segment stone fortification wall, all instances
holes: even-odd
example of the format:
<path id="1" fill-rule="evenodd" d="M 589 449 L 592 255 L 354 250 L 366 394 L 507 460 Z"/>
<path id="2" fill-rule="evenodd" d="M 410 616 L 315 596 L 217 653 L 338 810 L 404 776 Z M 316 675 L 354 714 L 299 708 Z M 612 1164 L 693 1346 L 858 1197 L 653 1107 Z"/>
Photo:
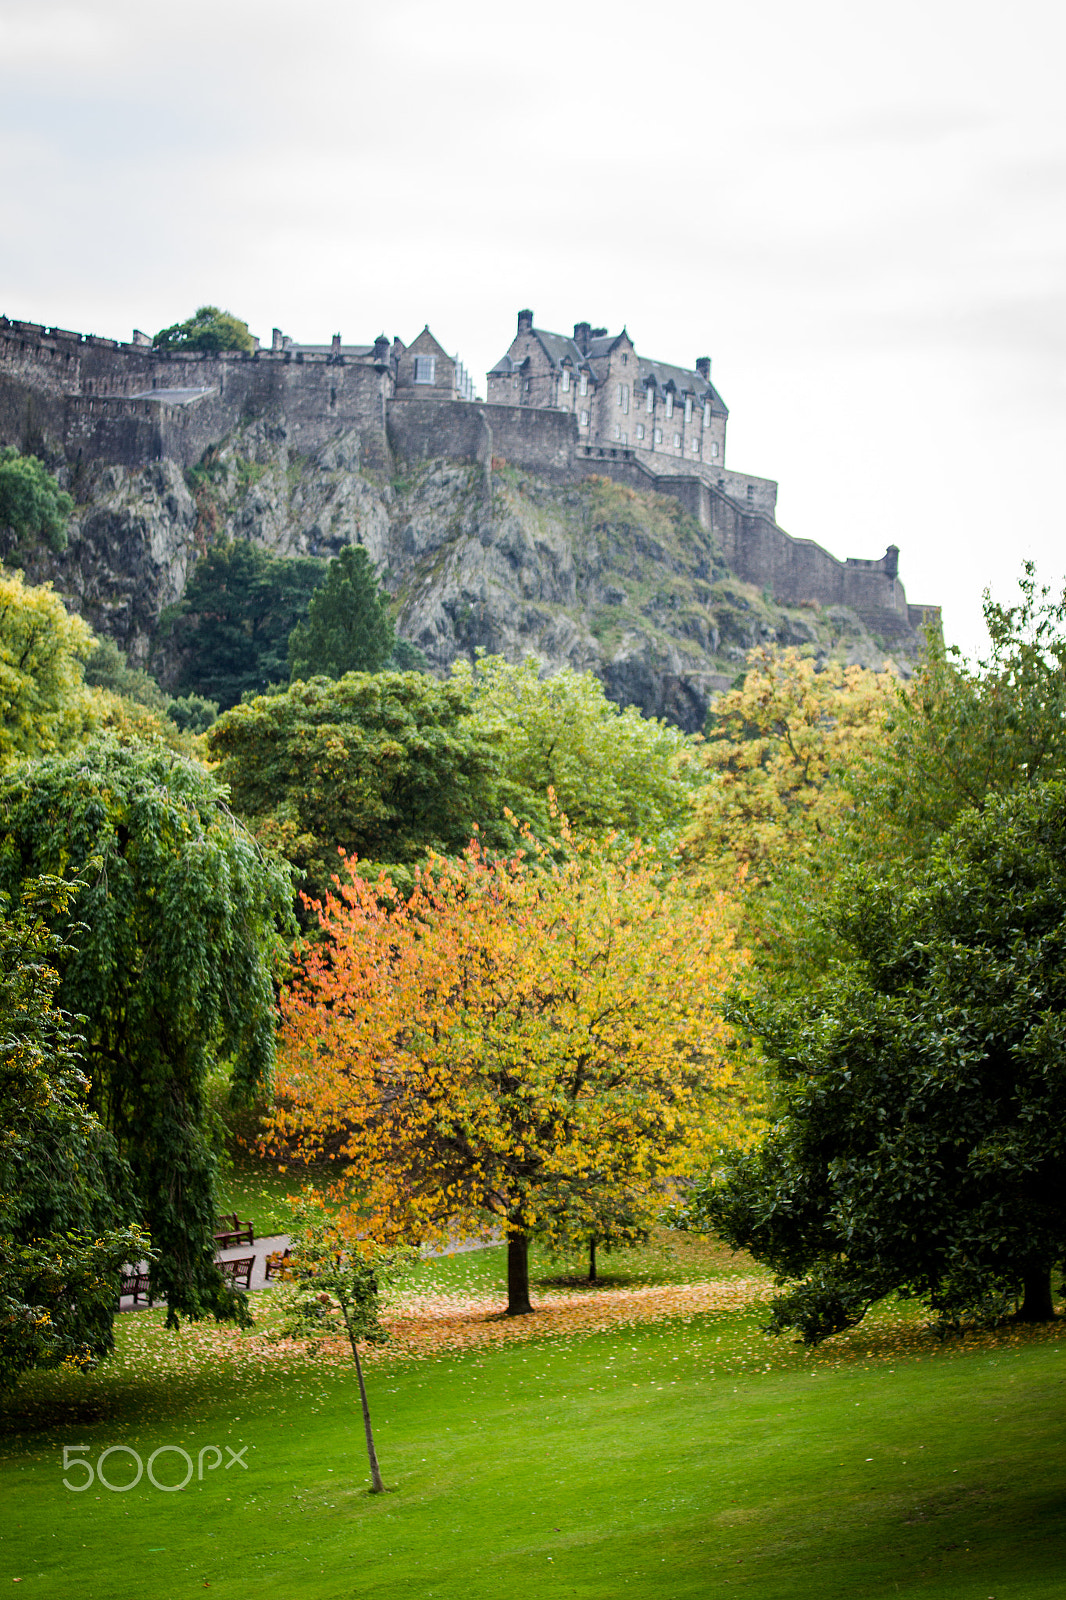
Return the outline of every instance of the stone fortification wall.
<path id="1" fill-rule="evenodd" d="M 398 395 L 388 405 L 388 442 L 398 462 L 413 462 L 439 457 L 488 465 L 494 460 L 527 470 L 553 482 L 569 482 L 575 477 L 574 462 L 578 429 L 574 417 L 564 412 L 461 402 L 442 402 Z"/>
<path id="2" fill-rule="evenodd" d="M 365 464 L 386 467 L 385 414 L 393 378 L 386 367 L 350 356 L 285 350 L 167 353 L 0 319 L 0 441 L 74 462 L 101 461 L 136 468 L 164 458 L 189 468 L 241 421 L 275 415 L 285 420 L 294 449 L 311 452 L 342 431 L 360 433 Z"/>
<path id="3" fill-rule="evenodd" d="M 865 620 L 876 618 L 881 628 L 910 630 L 907 599 L 897 576 L 898 553 L 893 546 L 880 560 L 839 560 L 812 540 L 794 539 L 763 513 L 752 511 L 717 488 L 708 486 L 710 525 L 725 561 L 740 577 L 773 594 L 778 603 L 796 605 L 811 601 L 820 605 L 845 605 L 857 611 Z"/>
<path id="4" fill-rule="evenodd" d="M 670 494 L 714 534 L 723 557 L 737 576 L 773 594 L 781 604 L 847 605 L 884 635 L 930 622 L 936 608 L 909 607 L 896 574 L 896 551 L 876 561 L 839 560 L 812 541 L 793 539 L 775 523 L 777 484 L 704 462 L 670 461 L 628 447 L 587 442 L 574 412 L 520 404 L 479 404 L 420 393 L 417 385 L 395 392 L 393 367 L 368 346 L 368 353 L 277 348 L 252 352 L 172 353 L 0 318 L 0 441 L 76 466 L 95 462 L 137 469 L 165 461 L 187 470 L 240 424 L 255 420 L 284 429 L 289 449 L 307 456 L 343 433 L 359 441 L 359 465 L 392 472 L 394 464 L 440 457 L 481 464 L 488 479 L 494 459 L 560 484 L 598 473 L 638 489 Z M 418 337 L 439 349 L 428 330 Z"/>

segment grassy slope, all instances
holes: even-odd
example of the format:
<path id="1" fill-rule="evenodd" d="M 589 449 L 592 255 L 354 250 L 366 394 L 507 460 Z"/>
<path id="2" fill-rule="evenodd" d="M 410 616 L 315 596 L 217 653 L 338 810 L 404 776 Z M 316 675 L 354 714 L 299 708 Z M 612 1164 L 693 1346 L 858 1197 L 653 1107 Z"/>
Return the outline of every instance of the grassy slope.
<path id="1" fill-rule="evenodd" d="M 656 1600 L 735 1594 L 766 1600 L 795 1596 L 934 1597 L 938 1600 L 1036 1600 L 1063 1594 L 1065 1464 L 1062 1348 L 1057 1334 L 944 1349 L 896 1324 L 851 1337 L 816 1357 L 762 1338 L 751 1315 L 706 1316 L 578 1338 L 535 1341 L 407 1363 L 375 1362 L 369 1378 L 388 1497 L 369 1498 L 353 1377 L 341 1368 L 301 1366 L 287 1376 L 253 1364 L 202 1366 L 183 1378 L 108 1370 L 88 1380 L 38 1379 L 9 1407 L 10 1438 L 1 1465 L 8 1509 L 0 1544 L 0 1580 L 54 1600 L 120 1600 L 162 1588 L 175 1599 L 196 1593 L 373 1599 L 487 1600 L 528 1591 L 603 1600 L 627 1593 Z M 62 1445 L 89 1443 L 92 1455 L 123 1441 L 147 1455 L 161 1444 L 248 1446 L 249 1470 L 215 1471 L 180 1494 L 162 1494 L 143 1481 L 127 1494 L 62 1488 Z M 502 1250 L 425 1264 L 426 1284 L 465 1291 L 499 1280 Z M 121 1319 L 120 1338 L 152 1345 L 155 1311 Z M 643 1279 L 647 1262 L 632 1261 L 624 1275 Z M 124 1482 L 124 1457 L 113 1457 L 108 1470 Z"/>

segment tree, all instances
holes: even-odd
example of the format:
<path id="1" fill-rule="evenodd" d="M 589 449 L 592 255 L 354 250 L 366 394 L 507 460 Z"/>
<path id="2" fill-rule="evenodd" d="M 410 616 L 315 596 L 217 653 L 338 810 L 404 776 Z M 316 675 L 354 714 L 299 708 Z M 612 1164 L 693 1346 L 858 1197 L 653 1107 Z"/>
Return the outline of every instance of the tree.
<path id="1" fill-rule="evenodd" d="M 2 549 L 3 559 L 10 559 L 18 546 L 32 540 L 43 539 L 52 551 L 61 552 L 67 546 L 67 526 L 74 507 L 72 496 L 61 490 L 40 459 L 32 455 L 22 456 L 13 446 L 0 447 L 0 530 L 10 530 L 14 546 Z"/>
<path id="2" fill-rule="evenodd" d="M 58 939 L 49 931 L 48 918 L 66 914 L 75 886 L 55 877 L 26 882 L 19 904 L 3 899 L 0 921 L 0 1385 L 13 1383 L 24 1370 L 60 1366 L 90 1367 L 113 1348 L 113 1321 L 122 1264 L 147 1254 L 149 1239 L 128 1222 L 134 1211 L 128 1173 L 109 1134 L 86 1106 L 87 1081 L 79 1067 L 77 1039 L 68 1017 L 56 1006 Z"/>
<path id="3" fill-rule="evenodd" d="M 207 742 L 235 806 L 262 839 L 272 841 L 305 872 L 313 895 L 325 896 L 338 865 L 337 847 L 365 860 L 411 867 L 431 850 L 454 854 L 464 849 L 480 815 L 500 819 L 485 830 L 489 845 L 512 848 L 518 835 L 503 816 L 504 807 L 547 821 L 542 804 L 501 780 L 496 744 L 470 720 L 470 688 L 415 674 L 350 674 L 337 681 L 321 678 L 295 683 L 285 692 L 232 708 L 208 731 Z M 397 877 L 407 887 L 410 871 Z"/>
<path id="4" fill-rule="evenodd" d="M 693 813 L 679 847 L 685 870 L 696 880 L 721 889 L 744 888 L 738 902 L 743 940 L 753 954 L 752 977 L 777 989 L 808 980 L 828 966 L 836 942 L 821 913 L 840 869 L 840 843 L 855 809 L 854 786 L 863 763 L 885 743 L 884 722 L 896 702 L 899 686 L 895 675 L 804 657 L 797 650 L 762 647 L 749 652 L 744 681 L 717 699 L 708 718 L 707 741 L 699 757 L 706 782 L 693 795 Z"/>
<path id="5" fill-rule="evenodd" d="M 1052 1315 L 1050 1271 L 1066 1249 L 1066 791 L 1059 782 L 989 799 L 983 811 L 967 811 L 933 850 L 925 868 L 854 880 L 841 896 L 840 928 L 853 953 L 821 998 L 780 1003 L 750 1018 L 775 1064 L 785 1105 L 784 1118 L 758 1150 L 737 1161 L 722 1181 L 708 1185 L 696 1210 L 730 1242 L 769 1264 L 791 1288 L 773 1304 L 773 1327 L 796 1327 L 809 1344 L 860 1321 L 870 1305 L 892 1291 L 926 1300 L 947 1325 L 1019 1304 L 1022 1320 L 1044 1320 Z"/>
<path id="6" fill-rule="evenodd" d="M 327 575 L 327 563 L 313 558 L 280 558 L 245 540 L 214 545 L 197 562 L 183 595 L 176 635 L 184 660 L 178 686 L 228 709 L 249 694 L 256 694 L 288 680 L 288 641 L 294 627 L 306 614 L 310 600 Z"/>
<path id="7" fill-rule="evenodd" d="M 553 788 L 560 807 L 579 831 L 600 836 L 612 830 L 669 845 L 689 814 L 691 797 L 698 785 L 694 767 L 680 762 L 693 743 L 681 732 L 655 719 L 645 719 L 635 707 L 620 708 L 607 699 L 602 683 L 592 674 L 566 669 L 545 677 L 533 656 L 513 665 L 501 657 L 481 656 L 474 668 L 462 661 L 452 667 L 452 679 L 473 691 L 472 725 L 492 736 L 502 769 L 512 782 L 539 796 Z"/>
<path id="8" fill-rule="evenodd" d="M 93 649 L 93 635 L 82 619 L 69 613 L 50 585 L 25 585 L 21 574 L 0 571 L 0 765 L 69 748 L 83 736 L 90 722 L 90 701 L 83 687 L 83 662 Z"/>
<path id="9" fill-rule="evenodd" d="M 121 745 L 98 737 L 73 756 L 50 758 L 0 782 L 0 889 L 13 896 L 29 878 L 64 871 L 82 875 L 76 920 L 58 907 L 49 922 L 65 947 L 57 953 L 60 1007 L 82 1017 L 92 1108 L 101 1116 L 131 1169 L 141 1217 L 150 1229 L 159 1256 L 151 1271 L 153 1292 L 168 1302 L 169 1316 L 243 1316 L 243 1302 L 225 1288 L 214 1262 L 217 1164 L 206 1097 L 207 1078 L 217 1062 L 229 1060 L 234 1098 L 247 1098 L 271 1080 L 274 1054 L 274 965 L 284 950 L 278 929 L 287 926 L 291 887 L 285 866 L 266 857 L 225 806 L 220 785 L 202 766 L 163 749 Z"/>
<path id="10" fill-rule="evenodd" d="M 854 805 L 849 781 L 864 755 L 882 743 L 882 723 L 895 701 L 899 681 L 892 672 L 878 673 L 833 661 L 819 662 L 791 648 L 783 651 L 763 646 L 749 652 L 743 683 L 717 699 L 709 716 L 706 744 L 700 758 L 711 778 L 695 799 L 695 813 L 682 845 L 686 859 L 713 873 L 724 884 L 741 872 L 751 888 L 770 883 L 784 865 L 812 859 Z"/>
<path id="11" fill-rule="evenodd" d="M 654 1191 L 689 1158 L 730 1079 L 726 1031 L 716 1003 L 737 961 L 718 900 L 691 901 L 661 881 L 656 864 L 636 848 L 624 862 L 612 858 L 609 846 L 574 840 L 562 820 L 557 862 L 541 851 L 493 860 L 476 840 L 458 861 L 434 856 L 405 902 L 384 878 L 370 885 L 349 868 L 348 880 L 319 910 L 325 940 L 309 948 L 284 998 L 274 1139 L 308 1157 L 322 1155 L 329 1141 L 350 1164 L 336 1186 L 367 1235 L 384 1243 L 422 1239 L 427 1232 L 503 1224 L 508 1239 L 508 1313 L 529 1312 L 528 1240 L 582 1200 L 591 1210 L 603 1191 Z"/>
<path id="12" fill-rule="evenodd" d="M 852 854 L 864 860 L 924 859 L 936 841 L 966 808 L 982 808 L 993 796 L 1066 775 L 1066 589 L 1056 601 L 1049 588 L 1038 584 L 1033 563 L 1024 563 L 1018 603 L 1003 607 L 984 594 L 984 616 L 990 642 L 988 654 L 970 667 L 958 652 L 930 638 L 925 662 L 891 708 L 884 745 L 872 749 L 864 771 L 855 773 L 856 808 L 848 842 Z"/>
<path id="13" fill-rule="evenodd" d="M 290 637 L 288 651 L 292 681 L 323 674 L 336 679 L 349 672 L 376 672 L 384 667 L 395 645 L 395 631 L 389 615 L 387 597 L 381 592 L 370 560 L 363 546 L 348 545 L 330 563 L 324 583 L 311 597 L 305 621 L 297 623 Z"/>
<path id="14" fill-rule="evenodd" d="M 328 1211 L 319 1196 L 305 1194 L 294 1215 L 289 1255 L 282 1265 L 283 1293 L 283 1332 L 290 1337 L 316 1340 L 339 1334 L 348 1339 L 357 1376 L 371 1479 L 371 1493 L 385 1492 L 375 1446 L 365 1382 L 358 1343 L 382 1343 L 386 1336 L 379 1319 L 381 1289 L 398 1270 L 405 1253 L 383 1252 L 357 1239 Z"/>
<path id="15" fill-rule="evenodd" d="M 235 350 L 251 353 L 256 347 L 256 341 L 250 333 L 246 323 L 215 306 L 205 305 L 197 309 L 193 316 L 180 323 L 160 330 L 153 338 L 153 347 L 165 351 L 197 350 L 207 352 Z"/>

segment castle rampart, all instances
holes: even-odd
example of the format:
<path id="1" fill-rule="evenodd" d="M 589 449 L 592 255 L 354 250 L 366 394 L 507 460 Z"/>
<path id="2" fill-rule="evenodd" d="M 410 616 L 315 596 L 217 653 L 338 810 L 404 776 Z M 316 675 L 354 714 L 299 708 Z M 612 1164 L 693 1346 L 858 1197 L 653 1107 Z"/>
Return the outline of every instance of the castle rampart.
<path id="1" fill-rule="evenodd" d="M 425 329 L 409 347 L 381 336 L 371 345 L 299 347 L 276 331 L 271 348 L 248 352 L 161 352 L 140 339 L 128 344 L 0 317 L 0 441 L 75 466 L 101 462 L 135 468 L 167 458 L 187 470 L 243 422 L 274 420 L 287 431 L 290 448 L 307 455 L 342 433 L 358 434 L 364 465 L 391 471 L 395 464 L 441 456 L 482 465 L 488 479 L 495 459 L 558 483 L 598 473 L 635 488 L 673 495 L 714 537 L 734 573 L 788 604 L 846 605 L 885 636 L 930 622 L 937 608 L 909 606 L 896 572 L 898 553 L 893 546 L 880 560 L 839 560 L 812 541 L 792 539 L 775 521 L 777 484 L 724 467 L 725 411 L 702 357 L 693 372 L 638 360 L 625 333 L 613 340 L 574 331 L 588 353 L 590 383 L 598 371 L 604 404 L 654 420 L 667 405 L 679 421 L 677 454 L 654 449 L 654 433 L 636 449 L 612 411 L 595 424 L 582 422 L 580 363 L 568 368 L 571 340 L 544 347 L 558 371 L 535 374 L 536 394 L 514 364 L 491 373 L 489 404 L 456 397 L 473 392 L 460 364 Z M 621 359 L 644 387 L 626 389 Z M 520 326 L 520 342 L 534 339 L 531 318 Z"/>

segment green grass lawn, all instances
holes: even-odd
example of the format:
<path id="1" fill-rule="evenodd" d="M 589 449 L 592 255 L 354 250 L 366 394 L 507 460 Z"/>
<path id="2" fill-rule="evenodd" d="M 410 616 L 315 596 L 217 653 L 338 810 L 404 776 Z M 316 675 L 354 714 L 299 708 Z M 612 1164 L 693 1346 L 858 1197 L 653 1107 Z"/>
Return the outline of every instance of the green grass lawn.
<path id="1" fill-rule="evenodd" d="M 335 1168 L 328 1164 L 310 1168 L 301 1164 L 284 1166 L 275 1162 L 261 1159 L 238 1146 L 231 1152 L 230 1163 L 221 1177 L 222 1211 L 237 1211 L 242 1219 L 252 1221 L 257 1238 L 287 1232 L 292 1222 L 288 1198 L 297 1195 L 309 1179 L 324 1187 L 335 1175 Z"/>
<path id="2" fill-rule="evenodd" d="M 142 1350 L 136 1370 L 115 1364 L 87 1378 L 36 1377 L 6 1403 L 1 1478 L 6 1514 L 0 1527 L 0 1583 L 51 1600 L 117 1600 L 163 1592 L 172 1600 L 199 1594 L 386 1600 L 495 1600 L 528 1593 L 610 1600 L 623 1594 L 665 1600 L 740 1594 L 755 1599 L 926 1596 L 940 1600 L 1059 1600 L 1066 1592 L 1066 1362 L 1058 1330 L 940 1347 L 911 1320 L 889 1317 L 812 1355 L 763 1337 L 753 1314 L 700 1315 L 580 1337 L 544 1338 L 404 1363 L 389 1356 L 370 1365 L 369 1384 L 388 1496 L 370 1497 L 354 1378 L 345 1368 L 303 1363 L 284 1371 L 250 1359 L 193 1363 L 182 1375 L 152 1366 L 160 1313 L 147 1310 L 119 1319 L 121 1345 Z M 127 1493 L 63 1488 L 62 1448 L 82 1444 L 94 1463 L 107 1446 L 129 1444 L 145 1459 L 160 1446 L 245 1450 L 246 1465 L 211 1467 L 176 1494 L 141 1482 Z M 424 1263 L 425 1284 L 465 1293 L 501 1282 L 502 1249 Z M 653 1251 L 618 1270 L 644 1282 L 656 1273 Z M 657 1270 L 693 1273 L 697 1250 L 683 1248 Z M 103 1468 L 116 1484 L 132 1477 L 131 1457 L 116 1454 Z M 159 1480 L 174 1482 L 185 1466 L 173 1453 L 156 1463 Z M 721 1271 L 722 1257 L 710 1251 L 703 1271 Z"/>

